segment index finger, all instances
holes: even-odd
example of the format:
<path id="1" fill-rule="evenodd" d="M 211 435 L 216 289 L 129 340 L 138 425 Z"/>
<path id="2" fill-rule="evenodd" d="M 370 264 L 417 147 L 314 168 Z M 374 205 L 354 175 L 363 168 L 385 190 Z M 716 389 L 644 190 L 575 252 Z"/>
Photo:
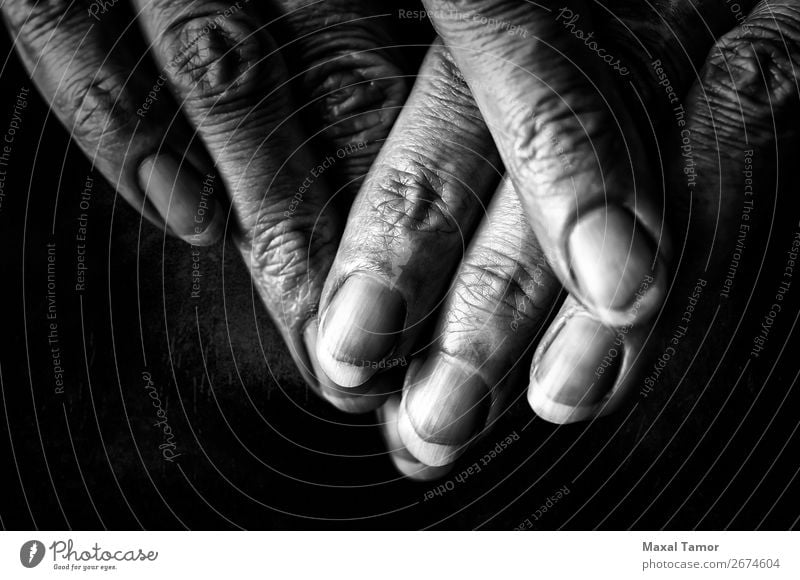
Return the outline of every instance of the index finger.
<path id="1" fill-rule="evenodd" d="M 490 129 L 541 246 L 563 284 L 606 324 L 621 325 L 648 317 L 662 304 L 666 289 L 668 245 L 663 225 L 660 192 L 655 186 L 638 133 L 626 111 L 617 87 L 630 74 L 620 59 L 609 53 L 593 26 L 588 5 L 580 0 L 561 1 L 477 0 L 463 3 L 450 0 L 423 0 L 430 17 L 463 72 Z"/>

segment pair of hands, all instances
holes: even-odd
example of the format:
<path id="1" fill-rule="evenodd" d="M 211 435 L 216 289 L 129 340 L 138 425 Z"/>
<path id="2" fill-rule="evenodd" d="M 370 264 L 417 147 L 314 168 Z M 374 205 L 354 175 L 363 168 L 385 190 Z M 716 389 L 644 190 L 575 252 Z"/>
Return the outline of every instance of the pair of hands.
<path id="1" fill-rule="evenodd" d="M 754 3 L 748 15 L 735 13 L 725 1 L 663 1 L 656 7 L 632 1 L 535 3 L 507 0 L 424 3 L 441 39 L 428 50 L 408 99 L 407 48 L 383 10 L 366 2 L 284 0 L 268 7 L 251 2 L 138 0 L 116 5 L 5 0 L 3 13 L 36 83 L 96 167 L 151 221 L 194 244 L 211 244 L 229 230 L 250 267 L 256 287 L 308 382 L 338 408 L 361 413 L 378 407 L 396 466 L 411 478 L 439 477 L 513 400 L 523 376 L 529 376 L 528 400 L 539 415 L 555 423 L 591 419 L 617 408 L 675 338 L 674 330 L 700 319 L 693 309 L 687 323 L 687 297 L 700 296 L 727 268 L 743 205 L 742 169 L 767 170 L 776 162 L 775 144 L 795 134 L 789 120 L 799 107 L 794 67 L 800 39 L 800 13 L 789 0 Z M 393 16 L 412 16 L 419 7 L 392 7 Z M 562 285 L 570 295 L 559 305 Z"/>

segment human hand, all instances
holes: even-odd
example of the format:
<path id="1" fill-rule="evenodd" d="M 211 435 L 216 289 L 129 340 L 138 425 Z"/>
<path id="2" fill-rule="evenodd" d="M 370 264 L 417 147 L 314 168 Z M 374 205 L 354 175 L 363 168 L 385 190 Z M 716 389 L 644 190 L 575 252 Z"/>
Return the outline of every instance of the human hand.
<path id="1" fill-rule="evenodd" d="M 675 37 L 653 34 L 650 17 L 621 2 L 614 5 L 628 10 L 610 30 L 620 33 L 612 46 L 629 48 L 632 39 L 641 40 L 641 54 L 626 61 L 632 82 L 627 96 L 639 105 L 629 110 L 653 124 L 653 133 L 642 152 L 663 150 L 667 158 L 659 169 L 668 183 L 663 201 L 673 232 L 681 233 L 675 282 L 663 290 L 668 306 L 650 327 L 628 316 L 654 306 L 639 297 L 626 315 L 628 324 L 610 329 L 607 310 L 599 312 L 570 296 L 541 342 L 530 379 L 529 400 L 538 414 L 556 423 L 589 419 L 611 412 L 637 386 L 659 352 L 674 352 L 672 365 L 688 361 L 693 353 L 677 347 L 692 343 L 678 332 L 689 310 L 692 332 L 697 336 L 712 310 L 694 306 L 714 295 L 713 286 L 725 272 L 739 229 L 743 167 L 752 163 L 752 172 L 765 172 L 775 161 L 776 143 L 787 152 L 797 129 L 787 126 L 776 132 L 769 121 L 776 116 L 790 118 L 797 105 L 788 71 L 798 47 L 789 44 L 782 53 L 770 50 L 782 36 L 791 39 L 796 12 L 785 3 L 761 3 L 741 26 L 723 4 L 707 2 L 695 14 L 672 9 L 664 25 Z M 383 412 L 388 438 L 394 445 L 396 464 L 407 473 L 430 478 L 442 473 L 424 466 L 448 466 L 498 415 L 513 389 L 513 374 L 526 364 L 525 354 L 547 317 L 557 286 L 536 246 L 521 219 L 514 223 L 514 204 L 500 190 L 485 221 L 506 218 L 501 227 L 481 226 L 446 298 L 433 339 L 422 343 L 427 363 L 411 363 L 402 405 L 395 396 Z M 446 215 L 444 232 L 398 226 L 387 230 L 385 220 L 373 210 L 396 198 L 371 177 L 352 217 L 358 225 L 347 230 L 323 300 L 352 272 L 367 271 L 418 310 L 395 317 L 394 327 L 384 321 L 396 308 L 352 309 L 360 318 L 336 322 L 333 339 L 326 336 L 327 311 L 323 315 L 323 346 L 318 352 L 324 370 L 351 390 L 339 389 L 337 395 L 356 392 L 352 387 L 374 392 L 392 390 L 369 385 L 387 379 L 374 374 L 373 365 L 346 365 L 331 354 L 355 336 L 363 343 L 345 357 L 351 361 L 380 359 L 371 332 L 389 335 L 387 357 L 409 357 L 420 334 L 418 328 L 441 296 L 440 267 L 430 281 L 422 275 L 460 252 L 451 239 L 467 238 L 475 215 L 452 200 L 475 206 L 492 194 L 477 173 L 498 175 L 490 151 L 483 150 L 463 166 L 447 147 L 455 143 L 483 143 L 489 129 L 481 129 L 475 105 L 460 96 L 454 73 L 430 84 L 441 92 L 426 105 L 428 132 L 418 129 L 416 150 L 391 156 L 405 123 L 402 116 L 382 158 L 391 167 L 412 167 L 403 184 L 408 195 L 386 206 L 402 209 L 409 216 Z M 542 156 L 556 159 L 573 153 L 561 139 L 543 141 Z M 406 248 L 413 248 L 399 278 L 392 277 L 394 258 Z M 568 169 L 584 171 L 586 165 L 571 157 Z M 717 42 L 700 74 L 696 69 L 713 43 Z M 458 191 L 474 186 L 474 195 L 441 195 Z M 765 71 L 755 74 L 755 64 L 767 58 Z M 608 280 L 619 280 L 619 271 L 605 270 Z M 462 181 L 453 169 L 472 169 Z M 356 302 L 368 306 L 374 301 L 362 295 Z M 407 106 L 423 103 L 412 94 Z M 383 164 L 378 162 L 373 175 L 380 176 Z M 431 123 L 431 118 L 445 122 L 446 128 Z M 483 87 L 505 87 L 476 80 Z M 600 148 L 607 140 L 588 140 Z M 531 256 L 520 267 L 519 256 Z M 676 57 L 676 45 L 686 52 Z M 359 330 L 348 334 L 348 324 Z"/>
<path id="2" fill-rule="evenodd" d="M 255 286 L 289 345 L 293 356 L 310 380 L 302 329 L 316 314 L 319 295 L 340 235 L 340 211 L 345 210 L 390 128 L 408 89 L 401 66 L 405 57 L 396 50 L 390 23 L 370 2 L 287 0 L 268 5 L 242 0 L 88 2 L 12 0 L 2 3 L 2 12 L 18 50 L 42 95 L 95 167 L 133 207 L 153 223 L 196 246 L 213 244 L 230 231 L 252 273 Z"/>

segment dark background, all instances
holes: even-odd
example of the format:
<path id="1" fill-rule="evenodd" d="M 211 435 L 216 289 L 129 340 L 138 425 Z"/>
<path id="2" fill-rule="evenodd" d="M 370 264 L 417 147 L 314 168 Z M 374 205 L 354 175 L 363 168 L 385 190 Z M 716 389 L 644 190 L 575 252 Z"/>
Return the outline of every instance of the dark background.
<path id="1" fill-rule="evenodd" d="M 692 366 L 671 364 L 655 391 L 628 413 L 587 425 L 558 427 L 534 418 L 523 399 L 442 483 L 414 483 L 399 478 L 388 459 L 373 416 L 351 417 L 329 408 L 303 386 L 264 311 L 253 295 L 245 268 L 230 243 L 201 251 L 202 291 L 200 299 L 191 299 L 192 250 L 145 223 L 95 174 L 88 225 L 87 290 L 75 292 L 79 199 L 91 167 L 36 94 L 2 33 L 0 55 L 7 55 L 0 80 L 0 135 L 6 131 L 19 88 L 31 87 L 22 130 L 16 134 L 0 218 L 0 342 L 0 526 L 11 529 L 146 528 L 150 529 L 285 528 L 514 528 L 529 517 L 535 528 L 790 528 L 798 518 L 798 344 L 788 341 L 797 319 L 798 287 L 793 288 L 760 359 L 748 360 L 752 340 L 771 300 L 784 254 L 774 250 L 756 278 L 767 238 L 736 276 L 738 295 L 723 304 L 713 324 L 684 345 L 697 351 Z M 56 394 L 48 341 L 46 243 L 57 246 L 57 323 L 65 383 L 64 394 Z M 180 456 L 172 463 L 162 460 L 156 414 L 140 375 L 149 371 L 166 408 Z M 451 479 L 515 430 L 521 437 L 480 472 L 425 502 L 426 492 Z M 788 248 L 793 231 L 789 221 L 772 229 L 771 248 Z M 570 491 L 537 520 L 530 516 L 564 485 Z M 702 308 L 716 309 L 718 288 L 713 288 Z"/>

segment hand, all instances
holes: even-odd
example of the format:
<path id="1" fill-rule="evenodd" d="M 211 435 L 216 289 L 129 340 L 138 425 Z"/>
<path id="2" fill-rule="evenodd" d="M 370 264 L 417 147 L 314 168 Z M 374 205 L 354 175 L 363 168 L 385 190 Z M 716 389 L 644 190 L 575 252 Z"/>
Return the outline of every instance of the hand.
<path id="1" fill-rule="evenodd" d="M 663 224 L 663 203 L 639 130 L 621 94 L 634 67 L 623 63 L 620 50 L 611 48 L 608 21 L 615 17 L 586 1 L 532 3 L 509 0 L 483 0 L 466 4 L 442 0 L 424 2 L 437 29 L 469 84 L 516 189 L 533 230 L 549 262 L 565 288 L 603 322 L 617 327 L 650 318 L 662 304 L 669 283 L 668 266 L 672 255 L 670 237 Z M 623 30 L 627 50 L 643 51 L 636 43 L 641 39 Z M 609 10 L 630 7 L 625 3 L 608 2 Z"/>
<path id="2" fill-rule="evenodd" d="M 285 0 L 268 5 L 242 0 L 95 2 L 8 0 L 1 7 L 17 47 L 36 84 L 79 147 L 122 196 L 152 222 L 194 245 L 212 245 L 230 230 L 251 270 L 255 285 L 306 377 L 310 377 L 302 331 L 315 314 L 320 293 L 340 235 L 339 210 L 345 209 L 390 128 L 408 89 L 401 65 L 405 57 L 397 52 L 388 20 L 368 1 Z"/>
<path id="3" fill-rule="evenodd" d="M 536 354 L 528 398 L 538 414 L 556 423 L 590 419 L 610 412 L 654 370 L 653 359 L 660 353 L 670 353 L 675 366 L 693 356 L 687 346 L 696 342 L 712 309 L 696 306 L 712 299 L 731 259 L 742 214 L 742 171 L 749 166 L 769 184 L 768 168 L 776 162 L 775 151 L 790 152 L 797 128 L 784 122 L 773 126 L 771 118 L 791 118 L 798 105 L 790 63 L 799 50 L 794 33 L 798 13 L 786 3 L 764 2 L 754 9 L 745 25 L 735 26 L 736 15 L 709 1 L 694 15 L 673 9 L 664 27 L 677 36 L 652 35 L 652 16 L 629 8 L 623 19 L 604 28 L 620 50 L 639 38 L 642 53 L 625 61 L 631 75 L 630 100 L 642 99 L 632 114 L 653 123 L 655 131 L 647 150 L 662 148 L 668 162 L 660 168 L 667 179 L 666 215 L 682 243 L 676 250 L 675 281 L 669 290 L 667 307 L 650 328 L 642 323 L 610 328 L 607 314 L 569 297 L 546 334 Z M 407 138 L 405 110 L 352 214 L 323 301 L 322 334 L 318 351 L 321 366 L 339 383 L 352 388 L 337 390 L 338 397 L 390 379 L 374 374 L 374 365 L 346 364 L 350 361 L 401 359 L 415 350 L 421 327 L 440 298 L 448 257 L 459 254 L 461 230 L 467 238 L 475 219 L 469 207 L 483 202 L 492 193 L 483 177 L 493 170 L 492 151 L 475 147 L 487 140 L 469 96 L 463 97 L 457 73 L 432 75 L 429 63 L 408 101 L 407 111 L 427 111 L 414 138 Z M 497 416 L 513 391 L 514 373 L 526 365 L 526 353 L 548 316 L 557 286 L 526 226 L 513 218 L 520 209 L 502 189 L 493 201 L 448 292 L 432 339 L 421 343 L 427 348 L 425 363 L 411 363 L 401 406 L 396 396 L 383 411 L 389 441 L 394 444 L 396 465 L 415 477 L 434 477 L 442 473 L 424 466 L 448 466 Z M 370 272 L 354 302 L 361 308 L 339 310 L 335 290 L 356 272 Z M 557 159 L 569 154 L 571 172 L 584 170 L 563 139 L 544 139 L 542 155 Z M 386 167 L 406 167 L 401 196 L 379 185 Z M 461 143 L 476 155 L 462 165 L 448 147 Z M 688 303 L 691 307 L 691 338 L 680 337 Z M 627 314 L 636 313 L 652 304 L 639 298 Z M 392 258 L 406 249 L 399 277 Z M 715 42 L 701 74 L 692 72 Z M 781 37 L 790 41 L 782 53 L 771 49 Z M 392 340 L 376 341 L 369 332 L 386 333 Z M 399 218 L 389 222 L 382 215 L 384 206 Z M 403 309 L 387 307 L 398 293 Z M 619 280 L 619 271 L 603 270 L 609 280 Z M 602 149 L 609 140 L 589 141 Z M 424 278 L 435 262 L 434 277 Z M 447 225 L 429 231 L 429 224 Z M 509 84 L 495 82 L 497 91 Z"/>

